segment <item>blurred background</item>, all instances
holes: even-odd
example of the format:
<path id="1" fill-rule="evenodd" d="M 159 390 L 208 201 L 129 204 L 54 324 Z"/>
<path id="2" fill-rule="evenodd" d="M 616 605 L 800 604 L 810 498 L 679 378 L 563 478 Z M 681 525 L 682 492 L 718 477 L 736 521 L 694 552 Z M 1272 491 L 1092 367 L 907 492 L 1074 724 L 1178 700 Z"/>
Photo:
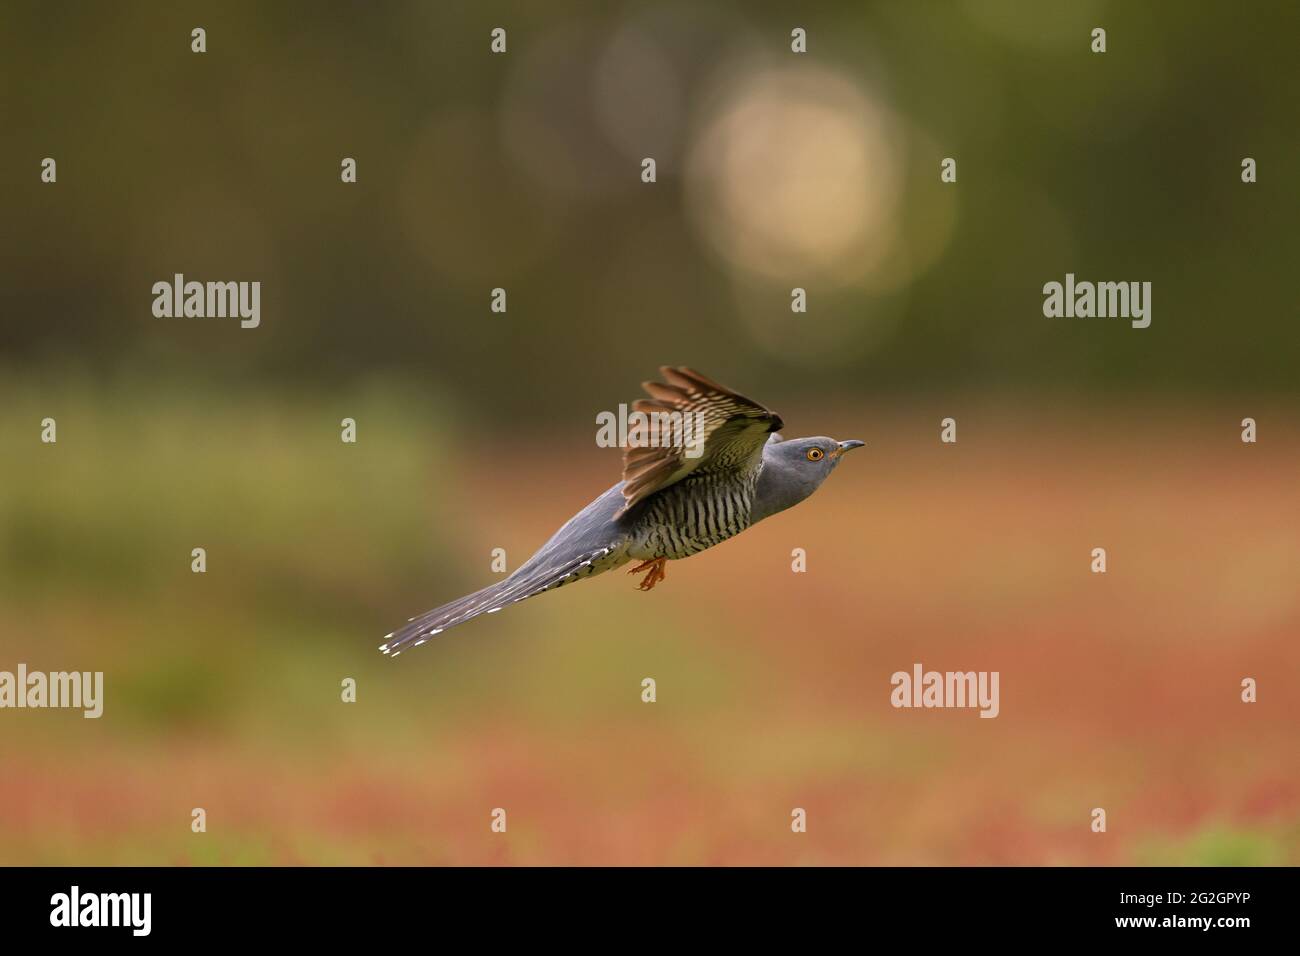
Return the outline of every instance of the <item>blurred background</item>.
<path id="1" fill-rule="evenodd" d="M 498 3 L 5 5 L 0 12 L 0 192 L 0 670 L 104 670 L 106 712 L 0 711 L 0 864 L 1300 864 L 1300 596 L 1300 333 L 1295 304 L 1296 6 L 972 0 L 956 4 Z M 618 478 L 619 452 L 595 447 L 595 414 L 632 400 L 660 363 L 688 364 L 779 410 L 790 434 L 867 440 L 813 501 L 685 563 L 650 595 L 618 572 L 467 625 L 395 661 L 377 654 L 380 638 L 410 616 L 491 582 L 494 547 L 516 568 L 562 521 Z M 1001 715 L 891 709 L 889 675 L 918 661 L 932 669 L 1001 671 Z M 1042 317 L 1042 285 L 1070 271 L 1081 280 L 1152 282 L 1152 324 Z M 153 282 L 260 280 L 262 323 L 153 317 Z M 1091 548 L 1108 548 L 1109 573 L 1089 573 Z M 938 443 L 945 416 L 958 420 L 958 444 Z M 493 807 L 509 811 L 507 835 L 488 830 Z M 39 442 L 42 418 L 58 420 L 58 444 Z M 1108 833 L 1089 832 L 1092 807 L 1108 810 Z M 790 833 L 791 808 L 808 810 L 808 833 Z M 1259 681 L 1259 703 L 1239 702 L 1245 676 Z M 191 808 L 207 810 L 208 833 L 190 833 Z M 492 28 L 507 29 L 507 54 L 489 52 Z M 57 159 L 58 183 L 40 183 L 42 158 Z M 1259 421 L 1259 443 L 1240 442 L 1245 416 Z M 492 288 L 507 289 L 508 313 L 489 311 Z M 1258 160 L 1259 182 L 1240 182 L 1244 156 Z M 790 312 L 794 286 L 808 290 L 808 313 Z M 957 159 L 957 183 L 940 183 L 942 158 Z M 207 549 L 208 572 L 190 573 L 193 547 Z M 356 158 L 358 182 L 340 183 L 342 158 Z M 357 444 L 339 441 L 343 417 L 357 420 Z M 658 680 L 658 703 L 639 700 L 645 676 Z M 1107 29 L 1107 53 L 1089 51 L 1094 26 Z M 807 30 L 807 54 L 790 52 L 792 28 Z M 807 549 L 808 573 L 790 572 L 794 547 Z M 343 678 L 357 679 L 357 703 L 339 701 Z M 192 28 L 207 30 L 207 53 L 190 52 Z M 657 183 L 641 182 L 642 158 L 657 160 Z"/>

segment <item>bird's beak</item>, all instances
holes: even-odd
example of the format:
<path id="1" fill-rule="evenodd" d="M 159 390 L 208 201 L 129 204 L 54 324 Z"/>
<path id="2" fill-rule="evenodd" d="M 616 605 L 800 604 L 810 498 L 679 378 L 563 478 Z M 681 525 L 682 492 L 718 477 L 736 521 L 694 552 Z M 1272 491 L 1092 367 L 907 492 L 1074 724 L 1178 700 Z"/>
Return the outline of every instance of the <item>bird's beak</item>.
<path id="1" fill-rule="evenodd" d="M 838 443 L 838 450 L 835 454 L 836 459 L 841 456 L 847 451 L 856 448 L 865 446 L 865 442 L 858 440 L 847 440 Z"/>

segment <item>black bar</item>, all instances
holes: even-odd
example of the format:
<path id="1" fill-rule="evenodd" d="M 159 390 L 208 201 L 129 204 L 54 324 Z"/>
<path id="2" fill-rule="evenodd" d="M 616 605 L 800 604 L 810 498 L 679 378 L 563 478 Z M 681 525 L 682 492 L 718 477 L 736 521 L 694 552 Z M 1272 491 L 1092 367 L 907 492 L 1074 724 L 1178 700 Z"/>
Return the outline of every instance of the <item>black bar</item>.
<path id="1" fill-rule="evenodd" d="M 634 869 L 14 868 L 1 870 L 0 916 L 7 941 L 34 938 L 49 943 L 140 939 L 211 944 L 285 940 L 301 945 L 406 933 L 445 949 L 463 932 L 533 932 L 537 943 L 553 933 L 573 938 L 623 929 L 629 939 L 699 926 L 760 939 L 789 932 L 846 933 L 865 941 L 884 933 L 921 933 L 924 940 L 1009 941 L 1042 939 L 1043 934 L 1181 944 L 1201 938 L 1230 945 L 1260 932 L 1273 936 L 1293 924 L 1296 869 L 1148 868 Z M 73 887 L 78 887 L 79 919 L 118 908 L 120 926 L 52 926 L 70 914 Z M 101 911 L 102 893 L 149 895 L 148 934 L 144 936 L 144 907 L 127 909 L 119 896 Z"/>

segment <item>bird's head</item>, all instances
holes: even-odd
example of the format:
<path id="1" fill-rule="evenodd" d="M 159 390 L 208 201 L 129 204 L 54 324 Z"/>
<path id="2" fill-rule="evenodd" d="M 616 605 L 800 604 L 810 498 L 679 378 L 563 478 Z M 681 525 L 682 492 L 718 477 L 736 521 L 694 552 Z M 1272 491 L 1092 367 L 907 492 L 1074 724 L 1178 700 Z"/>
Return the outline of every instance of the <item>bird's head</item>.
<path id="1" fill-rule="evenodd" d="M 775 433 L 764 448 L 764 466 L 760 474 L 756 496 L 754 521 L 791 507 L 811 495 L 838 465 L 846 452 L 864 446 L 864 442 L 857 440 L 840 441 L 822 436 L 785 440 Z"/>

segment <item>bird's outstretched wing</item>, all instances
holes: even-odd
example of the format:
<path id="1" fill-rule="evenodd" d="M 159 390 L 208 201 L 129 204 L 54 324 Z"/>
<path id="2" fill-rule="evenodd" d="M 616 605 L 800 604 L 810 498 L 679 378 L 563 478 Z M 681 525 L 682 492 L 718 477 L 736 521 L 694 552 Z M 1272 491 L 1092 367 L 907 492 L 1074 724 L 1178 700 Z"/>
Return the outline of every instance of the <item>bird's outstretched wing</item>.
<path id="1" fill-rule="evenodd" d="M 632 408 L 647 415 L 647 420 L 630 427 L 624 461 L 622 492 L 625 502 L 618 514 L 623 514 L 650 495 L 694 473 L 739 471 L 753 466 L 770 434 L 783 426 L 778 414 L 686 367 L 660 367 L 660 372 L 666 382 L 644 382 L 643 387 L 651 398 L 636 401 Z"/>

